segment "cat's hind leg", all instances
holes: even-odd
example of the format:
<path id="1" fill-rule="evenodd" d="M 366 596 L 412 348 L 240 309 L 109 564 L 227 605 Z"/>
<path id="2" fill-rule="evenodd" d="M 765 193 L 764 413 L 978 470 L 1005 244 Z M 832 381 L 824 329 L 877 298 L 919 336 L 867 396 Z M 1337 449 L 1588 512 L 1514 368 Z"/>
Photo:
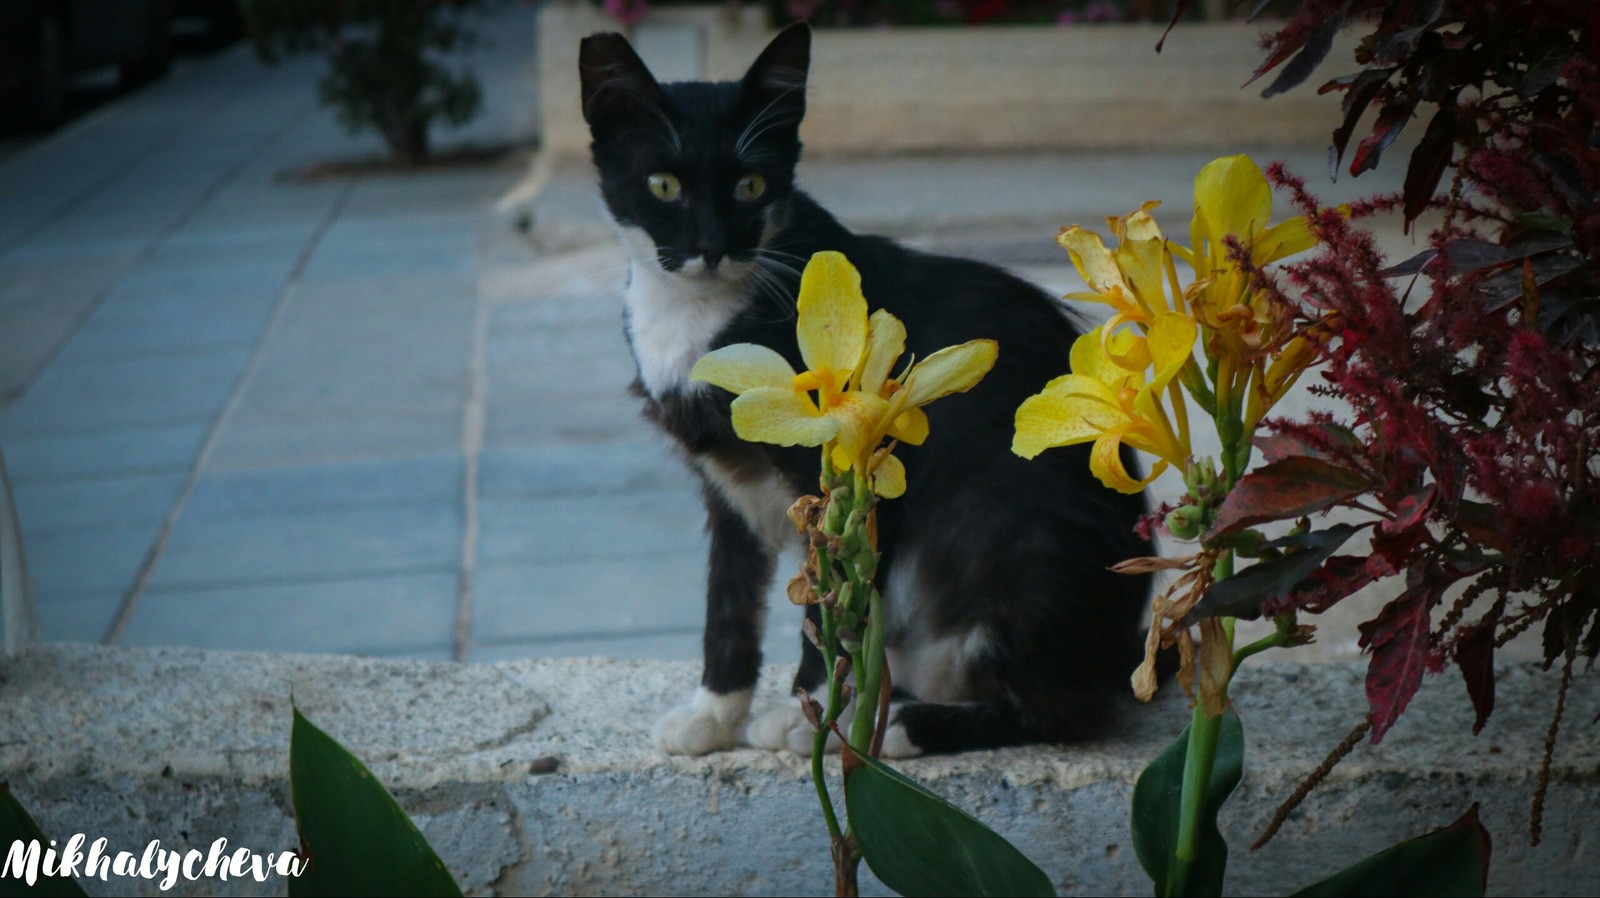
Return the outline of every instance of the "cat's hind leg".
<path id="1" fill-rule="evenodd" d="M 707 589 L 707 610 L 703 646 L 704 667 L 700 686 L 689 701 L 672 709 L 657 722 L 654 736 L 658 748 L 666 754 L 700 755 L 736 747 L 743 731 L 760 666 L 765 591 L 774 570 L 774 560 L 767 546 L 713 489 L 707 489 L 708 525 L 711 543 Z"/>

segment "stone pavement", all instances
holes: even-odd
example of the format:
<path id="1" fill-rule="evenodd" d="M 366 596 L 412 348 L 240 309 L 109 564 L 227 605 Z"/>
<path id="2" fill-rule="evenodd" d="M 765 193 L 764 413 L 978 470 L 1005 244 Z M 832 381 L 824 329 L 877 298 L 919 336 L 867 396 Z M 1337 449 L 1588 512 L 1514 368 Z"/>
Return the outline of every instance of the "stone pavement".
<path id="1" fill-rule="evenodd" d="M 294 165 L 376 151 L 376 143 L 347 137 L 315 102 L 313 60 L 268 70 L 237 49 L 115 104 L 0 164 L 0 441 L 14 485 L 45 639 L 145 645 L 344 653 L 479 661 L 535 656 L 698 657 L 705 541 L 695 484 L 623 392 L 634 372 L 619 325 L 623 259 L 603 229 L 588 173 L 560 169 L 533 208 L 532 240 L 494 206 L 523 174 L 514 164 L 287 184 L 276 176 Z M 1004 262 L 1060 292 L 1073 287 L 1069 263 L 1051 239 L 1061 223 L 1095 224 L 1159 195 L 1164 226 L 1182 227 L 1193 173 L 1214 154 L 1199 151 L 1130 156 L 932 158 L 806 161 L 801 182 L 848 223 L 932 248 Z M 464 135 L 477 140 L 530 136 L 531 12 L 518 6 L 494 24 L 496 46 L 483 66 L 490 113 Z M 770 661 L 797 658 L 796 621 L 779 580 L 767 644 Z M 1336 198 L 1393 186 L 1397 171 L 1323 191 Z M 1318 174 L 1322 150 L 1260 151 Z"/>

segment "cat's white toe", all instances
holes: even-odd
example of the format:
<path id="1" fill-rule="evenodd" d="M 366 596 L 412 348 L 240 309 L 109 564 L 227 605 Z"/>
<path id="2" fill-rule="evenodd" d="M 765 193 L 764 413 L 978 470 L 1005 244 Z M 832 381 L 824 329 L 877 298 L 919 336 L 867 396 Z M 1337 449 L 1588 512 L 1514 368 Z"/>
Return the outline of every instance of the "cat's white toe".
<path id="1" fill-rule="evenodd" d="M 746 730 L 746 741 L 753 747 L 774 751 L 787 750 L 806 756 L 812 755 L 814 743 L 814 730 L 797 703 L 786 703 L 756 716 Z M 840 750 L 840 741 L 836 735 L 830 734 L 826 750 L 831 754 Z"/>
<path id="2" fill-rule="evenodd" d="M 702 687 L 689 702 L 672 709 L 657 722 L 654 733 L 654 741 L 661 752 L 674 755 L 702 755 L 735 747 L 748 712 L 752 691 L 746 690 L 726 695 L 717 695 Z"/>
<path id="3" fill-rule="evenodd" d="M 881 748 L 880 756 L 887 758 L 908 758 L 920 756 L 924 753 L 922 749 L 912 743 L 904 726 L 900 724 L 892 724 L 884 733 Z"/>

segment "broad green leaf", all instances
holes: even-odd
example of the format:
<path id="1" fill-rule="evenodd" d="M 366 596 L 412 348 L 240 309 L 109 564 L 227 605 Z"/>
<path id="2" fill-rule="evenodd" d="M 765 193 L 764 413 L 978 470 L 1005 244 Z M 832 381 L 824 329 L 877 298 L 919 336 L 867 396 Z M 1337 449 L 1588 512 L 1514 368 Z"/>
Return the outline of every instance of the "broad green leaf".
<path id="1" fill-rule="evenodd" d="M 864 766 L 851 771 L 845 783 L 848 823 L 871 870 L 889 887 L 904 896 L 1055 896 L 1049 877 L 1003 837 L 927 789 L 880 762 L 863 756 Z"/>
<path id="2" fill-rule="evenodd" d="M 6 784 L 0 782 L 0 846 L 7 848 L 20 841 L 24 846 L 39 844 L 40 870 L 34 884 L 30 886 L 24 879 L 11 877 L 9 869 L 0 881 L 0 896 L 39 896 L 45 898 L 80 898 L 86 894 L 71 876 L 45 876 L 43 870 L 43 857 L 50 844 L 36 823 L 11 792 Z"/>
<path id="3" fill-rule="evenodd" d="M 1132 806 L 1132 836 L 1140 863 L 1152 879 L 1157 897 L 1167 895 L 1168 871 L 1176 849 L 1182 797 L 1182 785 L 1190 728 L 1186 727 L 1179 737 L 1144 769 L 1135 785 Z M 1196 857 L 1189 870 L 1189 896 L 1217 896 L 1221 894 L 1229 850 L 1216 825 L 1218 811 L 1242 777 L 1244 745 L 1242 723 L 1230 708 L 1221 719 L 1212 775 L 1202 805 Z"/>
<path id="4" fill-rule="evenodd" d="M 294 709 L 291 740 L 290 777 L 297 827 L 310 865 L 300 877 L 288 880 L 291 898 L 306 896 L 461 896 L 461 891 L 424 837 L 365 765 Z"/>
<path id="5" fill-rule="evenodd" d="M 1478 818 L 1478 805 L 1474 804 L 1460 819 L 1445 828 L 1397 844 L 1296 893 L 1296 897 L 1347 896 L 1351 898 L 1402 896 L 1478 897 L 1485 894 L 1491 839 Z"/>

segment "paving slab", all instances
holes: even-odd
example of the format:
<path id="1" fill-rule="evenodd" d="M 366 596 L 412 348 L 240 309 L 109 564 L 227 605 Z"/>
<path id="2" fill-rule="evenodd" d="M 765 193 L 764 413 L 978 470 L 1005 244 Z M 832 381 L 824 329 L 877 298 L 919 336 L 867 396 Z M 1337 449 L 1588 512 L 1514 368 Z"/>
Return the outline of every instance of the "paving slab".
<path id="1" fill-rule="evenodd" d="M 207 432 L 207 425 L 198 421 L 179 424 L 117 428 L 90 433 L 33 436 L 13 434 L 0 425 L 0 442 L 9 474 L 15 484 L 55 480 L 188 470 Z"/>
<path id="2" fill-rule="evenodd" d="M 294 514 L 263 514 L 240 517 L 218 514 L 183 514 L 149 582 L 152 590 L 242 585 L 288 581 L 458 569 L 461 544 L 460 504 L 450 500 L 385 506 L 324 509 Z"/>
<path id="3" fill-rule="evenodd" d="M 437 652 L 449 657 L 457 606 L 457 575 L 453 570 L 392 575 L 304 581 L 271 585 L 173 590 L 154 588 L 140 600 L 119 641 L 127 645 L 186 646 L 236 650 L 418 656 Z"/>
<path id="4" fill-rule="evenodd" d="M 35 539 L 100 528 L 149 531 L 163 520 L 187 480 L 183 473 L 170 473 L 58 481 L 25 481 L 14 486 L 14 496 L 19 520 L 26 521 L 25 537 Z"/>
<path id="5" fill-rule="evenodd" d="M 287 465 L 243 470 L 209 469 L 197 479 L 184 513 L 206 520 L 250 517 L 256 515 L 310 511 L 332 507 L 347 508 L 426 502 L 458 502 L 461 496 L 462 457 L 454 453 L 425 457 L 383 460 L 346 461 L 329 464 Z"/>

